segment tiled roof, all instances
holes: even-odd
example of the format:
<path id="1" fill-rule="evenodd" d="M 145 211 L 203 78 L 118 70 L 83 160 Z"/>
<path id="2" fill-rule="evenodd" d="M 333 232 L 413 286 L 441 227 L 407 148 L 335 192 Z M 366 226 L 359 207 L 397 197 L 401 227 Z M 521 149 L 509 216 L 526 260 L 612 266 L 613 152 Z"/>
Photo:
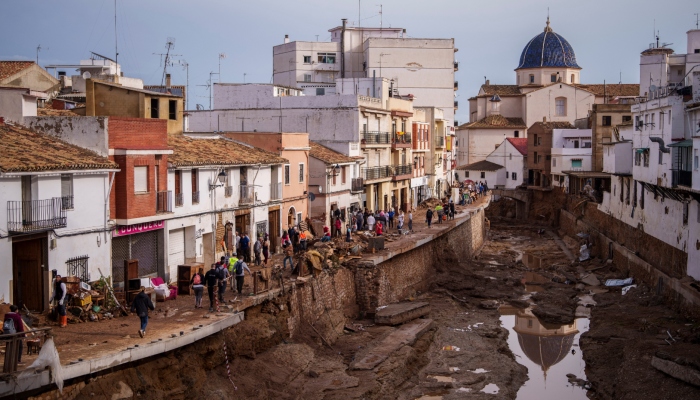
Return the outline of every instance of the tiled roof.
<path id="1" fill-rule="evenodd" d="M 482 85 L 480 90 L 485 93 L 479 95 L 486 95 L 491 96 L 497 94 L 500 96 L 517 95 L 521 95 L 518 85 Z"/>
<path id="2" fill-rule="evenodd" d="M 42 171 L 71 170 L 117 169 L 120 167 L 106 157 L 102 157 L 91 151 L 62 141 L 54 137 L 38 133 L 16 125 L 0 124 L 0 168 L 0 172 L 19 172 Z"/>
<path id="3" fill-rule="evenodd" d="M 458 129 L 473 129 L 471 128 L 490 129 L 515 128 L 526 129 L 526 126 L 522 118 L 510 118 L 504 117 L 499 114 L 492 115 L 475 122 L 464 124 L 458 127 Z"/>
<path id="4" fill-rule="evenodd" d="M 322 145 L 316 142 L 310 141 L 310 156 L 315 158 L 327 164 L 331 164 L 354 163 L 356 160 L 353 158 L 345 155 Z"/>
<path id="5" fill-rule="evenodd" d="M 117 84 L 96 80 L 93 83 L 97 84 L 114 87 L 133 92 L 142 93 L 150 95 L 164 96 L 173 97 L 183 97 L 178 95 L 158 92 L 144 89 L 140 89 L 124 86 Z"/>
<path id="6" fill-rule="evenodd" d="M 538 121 L 540 122 L 535 122 L 530 128 L 530 129 L 535 126 L 540 126 L 544 128 L 545 129 L 575 129 L 575 128 L 570 122 L 566 121 L 554 121 L 544 122 Z"/>
<path id="7" fill-rule="evenodd" d="M 62 110 L 49 108 L 45 108 L 41 107 L 42 108 L 37 108 L 37 116 L 78 116 L 80 115 L 76 113 L 72 110 Z"/>
<path id="8" fill-rule="evenodd" d="M 527 138 L 507 138 L 508 141 L 523 155 L 527 155 Z"/>
<path id="9" fill-rule="evenodd" d="M 611 97 L 620 96 L 639 96 L 640 84 L 573 84 L 578 88 L 589 91 L 598 96 L 602 96 L 606 95 Z"/>
<path id="10" fill-rule="evenodd" d="M 15 74 L 25 69 L 30 67 L 35 64 L 33 61 L 0 61 L 0 81 Z"/>
<path id="11" fill-rule="evenodd" d="M 176 167 L 206 165 L 252 165 L 257 164 L 270 165 L 287 163 L 288 160 L 261 149 L 227 139 L 195 139 L 179 134 L 169 134 L 168 139 L 168 145 L 173 149 L 174 153 L 168 157 L 169 163 Z"/>
<path id="12" fill-rule="evenodd" d="M 459 170 L 480 171 L 496 171 L 504 167 L 502 166 L 486 160 L 482 160 L 468 165 L 459 166 L 455 169 Z"/>

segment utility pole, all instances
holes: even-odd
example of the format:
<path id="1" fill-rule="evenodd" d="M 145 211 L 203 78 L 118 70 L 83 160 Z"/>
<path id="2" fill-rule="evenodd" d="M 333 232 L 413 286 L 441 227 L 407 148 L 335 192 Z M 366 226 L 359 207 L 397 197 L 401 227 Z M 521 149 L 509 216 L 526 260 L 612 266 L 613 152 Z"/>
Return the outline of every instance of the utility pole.
<path id="1" fill-rule="evenodd" d="M 118 47 L 117 26 L 117 0 L 114 0 L 114 22 L 115 42 L 115 64 L 119 65 L 118 64 L 118 55 L 119 55 L 118 51 Z"/>
<path id="2" fill-rule="evenodd" d="M 39 44 L 36 49 L 36 64 L 39 65 L 39 53 L 41 49 L 42 49 L 40 44 Z"/>
<path id="3" fill-rule="evenodd" d="M 219 81 L 220 84 L 221 80 L 221 61 L 222 59 L 226 59 L 226 54 L 224 53 L 219 53 L 218 71 Z"/>

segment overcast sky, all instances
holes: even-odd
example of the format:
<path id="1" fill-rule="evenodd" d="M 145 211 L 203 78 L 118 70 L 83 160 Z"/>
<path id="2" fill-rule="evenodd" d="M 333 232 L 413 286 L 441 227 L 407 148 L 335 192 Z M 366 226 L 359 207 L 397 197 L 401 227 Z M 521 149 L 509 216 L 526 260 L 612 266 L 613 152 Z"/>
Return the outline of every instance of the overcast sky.
<path id="1" fill-rule="evenodd" d="M 460 67 L 456 79 L 460 82 L 457 100 L 463 101 L 456 120 L 468 120 L 467 99 L 476 94 L 486 75 L 492 83 L 515 84 L 514 69 L 527 42 L 544 28 L 549 6 L 552 28 L 570 42 L 576 53 L 583 83 L 619 82 L 621 72 L 623 83 L 638 83 L 638 54 L 653 41 L 654 24 L 660 32 L 661 42 L 670 43 L 677 52 L 684 53 L 686 48 L 686 31 L 695 27 L 695 13 L 700 13 L 700 3 L 696 0 L 671 0 L 663 2 L 644 0 L 548 0 L 370 0 L 346 0 L 117 0 L 117 24 L 119 59 L 125 75 L 143 79 L 146 84 L 160 84 L 162 73 L 161 57 L 152 53 L 164 53 L 167 38 L 175 38 L 175 59 L 185 59 L 190 65 L 190 108 L 197 103 L 208 105 L 208 92 L 205 86 L 210 72 L 218 70 L 218 53 L 225 53 L 228 57 L 221 62 L 221 82 L 234 82 L 249 82 L 270 82 L 272 73 L 272 46 L 282 43 L 285 33 L 293 40 L 330 41 L 329 29 L 339 25 L 341 18 L 348 18 L 350 24 L 356 24 L 359 14 L 363 26 L 380 26 L 379 4 L 383 3 L 383 26 L 406 28 L 409 37 L 454 38 Z M 89 50 L 114 57 L 114 0 L 2 0 L 0 31 L 0 60 L 36 60 L 36 47 L 40 44 L 39 61 L 41 65 L 75 63 L 90 56 Z M 183 67 L 172 67 L 173 84 L 185 84 L 186 76 Z"/>

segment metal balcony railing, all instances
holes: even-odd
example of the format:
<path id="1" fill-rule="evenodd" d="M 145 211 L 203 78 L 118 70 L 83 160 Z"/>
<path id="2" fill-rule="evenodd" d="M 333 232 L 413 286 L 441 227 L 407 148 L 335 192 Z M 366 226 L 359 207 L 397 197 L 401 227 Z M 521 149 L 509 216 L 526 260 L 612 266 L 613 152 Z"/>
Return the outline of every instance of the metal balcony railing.
<path id="1" fill-rule="evenodd" d="M 459 62 L 454 62 L 454 71 L 458 71 L 459 67 Z"/>
<path id="2" fill-rule="evenodd" d="M 183 206 L 184 202 L 184 193 L 176 193 L 175 196 L 175 205 L 176 207 L 180 207 Z"/>
<path id="3" fill-rule="evenodd" d="M 226 186 L 225 189 L 225 197 L 231 197 L 233 194 L 234 190 L 233 186 Z"/>
<path id="4" fill-rule="evenodd" d="M 67 226 L 67 218 L 65 209 L 63 207 L 63 198 L 60 197 L 43 200 L 19 201 L 7 201 L 7 210 L 8 232 L 15 232 L 19 233 L 37 231 L 59 228 L 63 228 Z"/>
<path id="5" fill-rule="evenodd" d="M 396 132 L 392 134 L 392 144 L 411 144 L 412 138 L 412 133 L 410 132 L 403 132 L 403 134 L 399 134 L 399 132 Z"/>
<path id="6" fill-rule="evenodd" d="M 364 190 L 365 183 L 363 178 L 353 178 L 351 182 L 351 191 L 354 192 L 363 192 Z"/>
<path id="7" fill-rule="evenodd" d="M 374 167 L 362 168 L 362 173 L 365 180 L 373 180 L 385 178 L 392 176 L 391 173 L 391 167 L 387 166 L 380 166 L 378 167 Z"/>
<path id="8" fill-rule="evenodd" d="M 255 200 L 255 195 L 254 186 L 250 185 L 240 185 L 240 194 L 239 203 L 240 205 L 247 204 L 253 204 Z"/>
<path id="9" fill-rule="evenodd" d="M 454 109 L 457 110 L 458 108 L 458 101 L 454 101 Z"/>
<path id="10" fill-rule="evenodd" d="M 413 166 L 409 164 L 405 164 L 407 165 L 394 165 L 390 168 L 392 168 L 392 176 L 396 176 L 403 175 L 412 174 L 412 170 Z"/>
<path id="11" fill-rule="evenodd" d="M 363 144 L 389 144 L 391 135 L 389 132 L 371 131 L 363 131 L 362 134 L 362 138 Z"/>
<path id="12" fill-rule="evenodd" d="M 455 91 L 458 90 L 458 81 L 455 81 L 454 84 L 454 89 Z"/>
<path id="13" fill-rule="evenodd" d="M 172 191 L 163 191 L 157 192 L 156 203 L 156 213 L 163 213 L 172 212 Z"/>
<path id="14" fill-rule="evenodd" d="M 280 200 L 282 197 L 282 184 L 280 183 L 272 183 L 270 186 L 270 199 L 271 201 L 276 200 Z"/>
<path id="15" fill-rule="evenodd" d="M 75 208 L 74 207 L 74 197 L 72 196 L 63 196 L 62 199 L 62 209 L 66 210 Z"/>
<path id="16" fill-rule="evenodd" d="M 445 140 L 444 136 L 436 136 L 435 139 L 435 145 L 437 148 L 441 148 L 445 146 Z"/>
<path id="17" fill-rule="evenodd" d="M 200 192 L 198 191 L 196 192 L 192 192 L 192 204 L 198 204 L 200 200 Z"/>

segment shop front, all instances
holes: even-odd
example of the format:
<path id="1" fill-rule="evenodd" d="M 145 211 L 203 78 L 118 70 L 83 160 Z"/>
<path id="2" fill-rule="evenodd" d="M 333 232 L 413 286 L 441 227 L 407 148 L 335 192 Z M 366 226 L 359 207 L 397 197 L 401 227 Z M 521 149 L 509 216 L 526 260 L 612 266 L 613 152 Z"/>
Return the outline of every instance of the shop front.
<path id="1" fill-rule="evenodd" d="M 117 226 L 112 235 L 112 278 L 114 287 L 123 287 L 126 279 L 130 279 L 162 276 L 165 280 L 164 255 L 164 230 L 165 224 L 163 220 L 139 224 Z M 138 277 L 125 276 L 125 260 L 138 260 Z"/>

